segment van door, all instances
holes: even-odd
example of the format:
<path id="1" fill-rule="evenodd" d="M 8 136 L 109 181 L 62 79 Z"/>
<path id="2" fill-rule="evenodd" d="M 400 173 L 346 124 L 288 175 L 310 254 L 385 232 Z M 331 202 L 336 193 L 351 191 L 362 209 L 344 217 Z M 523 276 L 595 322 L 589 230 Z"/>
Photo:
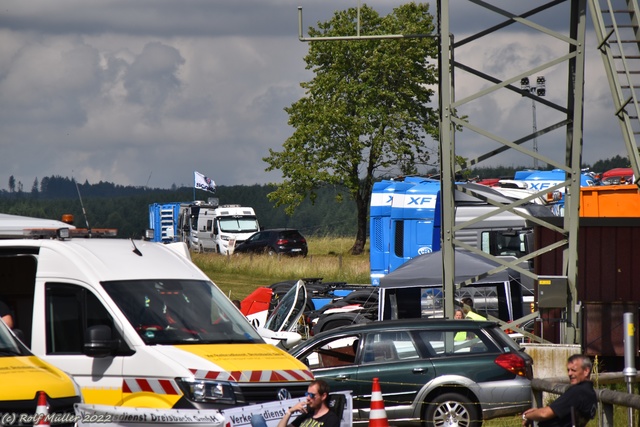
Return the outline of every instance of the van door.
<path id="1" fill-rule="evenodd" d="M 46 353 L 42 358 L 73 376 L 80 386 L 86 403 L 95 404 L 118 405 L 122 399 L 122 391 L 123 377 L 122 373 L 123 359 L 132 353 L 125 343 L 119 331 L 122 330 L 96 295 L 85 287 L 73 284 L 48 282 L 45 286 L 45 309 Z M 113 338 L 119 340 L 121 347 L 116 351 L 117 355 L 100 358 L 89 357 L 83 353 L 84 338 L 88 327 L 105 324 L 111 328 Z M 36 326 L 39 322 L 33 321 Z"/>

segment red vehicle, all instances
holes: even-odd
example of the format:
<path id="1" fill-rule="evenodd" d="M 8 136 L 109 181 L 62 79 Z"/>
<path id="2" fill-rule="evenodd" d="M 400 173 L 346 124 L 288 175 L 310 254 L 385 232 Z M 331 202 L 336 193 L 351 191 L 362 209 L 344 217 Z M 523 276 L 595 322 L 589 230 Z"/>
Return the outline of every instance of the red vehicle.
<path id="1" fill-rule="evenodd" d="M 633 169 L 629 167 L 630 168 L 615 168 L 607 171 L 602 174 L 601 185 L 618 185 L 631 184 L 633 181 Z"/>

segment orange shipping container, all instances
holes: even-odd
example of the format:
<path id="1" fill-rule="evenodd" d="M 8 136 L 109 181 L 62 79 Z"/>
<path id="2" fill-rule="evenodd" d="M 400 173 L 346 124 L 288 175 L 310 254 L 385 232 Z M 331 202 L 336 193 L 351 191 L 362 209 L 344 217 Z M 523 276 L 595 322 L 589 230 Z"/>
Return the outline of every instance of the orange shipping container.
<path id="1" fill-rule="evenodd" d="M 640 193 L 637 186 L 633 185 L 608 185 L 604 186 L 582 187 L 580 194 L 580 217 L 640 217 Z"/>

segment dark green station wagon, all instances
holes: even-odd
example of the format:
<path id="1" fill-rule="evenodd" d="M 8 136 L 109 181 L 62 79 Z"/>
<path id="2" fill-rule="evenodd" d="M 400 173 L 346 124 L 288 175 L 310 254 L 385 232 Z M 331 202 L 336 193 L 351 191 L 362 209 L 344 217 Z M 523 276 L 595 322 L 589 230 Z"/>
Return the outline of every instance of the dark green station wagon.
<path id="1" fill-rule="evenodd" d="M 308 365 L 315 377 L 326 380 L 333 391 L 352 390 L 354 423 L 368 423 L 373 378 L 379 378 L 387 416 L 392 425 L 407 424 L 417 426 L 435 427 L 446 426 L 479 427 L 484 420 L 519 413 L 531 406 L 532 358 L 494 322 L 463 320 L 429 319 L 407 319 L 375 322 L 344 327 L 323 332 L 293 348 L 290 353 Z"/>

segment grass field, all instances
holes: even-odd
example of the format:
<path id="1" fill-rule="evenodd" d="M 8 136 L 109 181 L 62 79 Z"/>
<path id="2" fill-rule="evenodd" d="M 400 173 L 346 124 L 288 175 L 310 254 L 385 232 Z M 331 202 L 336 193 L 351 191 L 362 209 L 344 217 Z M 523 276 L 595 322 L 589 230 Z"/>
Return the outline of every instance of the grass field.
<path id="1" fill-rule="evenodd" d="M 216 253 L 193 253 L 192 258 L 196 265 L 206 273 L 217 286 L 221 289 L 232 299 L 243 299 L 258 287 L 272 284 L 281 281 L 305 278 L 322 278 L 326 282 L 342 281 L 353 284 L 370 284 L 368 246 L 363 255 L 355 256 L 351 255 L 349 251 L 354 242 L 353 238 L 312 237 L 307 239 L 310 252 L 306 258 L 298 257 L 239 254 L 228 256 L 223 256 Z"/>

